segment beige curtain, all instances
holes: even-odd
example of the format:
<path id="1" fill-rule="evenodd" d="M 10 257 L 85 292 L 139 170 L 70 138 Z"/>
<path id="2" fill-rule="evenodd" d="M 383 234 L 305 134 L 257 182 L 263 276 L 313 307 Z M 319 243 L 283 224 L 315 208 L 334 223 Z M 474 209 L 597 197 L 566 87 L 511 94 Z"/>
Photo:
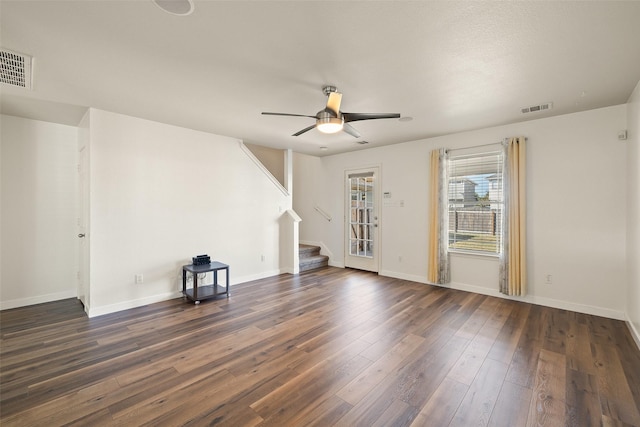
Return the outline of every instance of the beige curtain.
<path id="1" fill-rule="evenodd" d="M 429 237 L 428 282 L 438 284 L 449 283 L 448 235 L 448 198 L 447 194 L 448 186 L 446 162 L 446 152 L 443 148 L 431 151 L 430 162 L 429 225 Z"/>
<path id="2" fill-rule="evenodd" d="M 504 197 L 505 207 L 503 215 L 503 246 L 500 258 L 500 293 L 517 296 L 526 294 L 527 277 L 526 258 L 526 202 L 525 191 L 526 139 L 522 137 L 516 137 L 508 140 L 505 145 L 504 184 Z"/>

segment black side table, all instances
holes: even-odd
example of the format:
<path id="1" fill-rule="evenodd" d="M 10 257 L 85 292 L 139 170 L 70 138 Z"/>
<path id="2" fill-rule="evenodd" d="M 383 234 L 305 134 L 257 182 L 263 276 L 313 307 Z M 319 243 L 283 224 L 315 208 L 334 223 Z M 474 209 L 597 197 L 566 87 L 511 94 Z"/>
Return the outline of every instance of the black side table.
<path id="1" fill-rule="evenodd" d="M 228 298 L 230 294 L 229 291 L 229 266 L 220 262 L 214 261 L 209 264 L 197 265 L 192 264 L 183 266 L 183 293 L 185 297 L 195 302 L 198 305 L 200 301 L 224 295 Z M 206 273 L 213 272 L 213 284 L 201 286 L 198 285 L 198 274 Z M 218 270 L 226 270 L 226 278 L 225 287 L 218 284 Z M 187 278 L 187 272 L 191 273 L 193 278 L 193 289 L 186 289 Z"/>

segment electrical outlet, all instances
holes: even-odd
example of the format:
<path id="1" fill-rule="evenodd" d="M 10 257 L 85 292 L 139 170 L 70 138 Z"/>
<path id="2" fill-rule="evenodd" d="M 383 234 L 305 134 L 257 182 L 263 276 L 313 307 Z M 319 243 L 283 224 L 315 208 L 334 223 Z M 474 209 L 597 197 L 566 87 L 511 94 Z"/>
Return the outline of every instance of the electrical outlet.
<path id="1" fill-rule="evenodd" d="M 552 276 L 551 274 L 547 274 L 545 277 L 545 283 L 548 284 L 552 284 Z"/>
<path id="2" fill-rule="evenodd" d="M 398 255 L 398 261 L 401 262 L 402 262 L 402 255 Z"/>
<path id="3" fill-rule="evenodd" d="M 144 279 L 143 278 L 143 274 L 136 274 L 135 277 L 135 283 L 138 284 L 142 284 Z"/>
<path id="4" fill-rule="evenodd" d="M 261 261 L 264 262 L 266 258 L 265 255 L 261 255 Z"/>

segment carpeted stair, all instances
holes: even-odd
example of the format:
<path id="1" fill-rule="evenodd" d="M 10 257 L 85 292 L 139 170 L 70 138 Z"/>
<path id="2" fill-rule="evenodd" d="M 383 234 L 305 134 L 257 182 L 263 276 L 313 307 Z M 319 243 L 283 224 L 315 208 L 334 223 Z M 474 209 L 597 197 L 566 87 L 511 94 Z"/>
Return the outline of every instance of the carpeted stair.
<path id="1" fill-rule="evenodd" d="M 311 245 L 299 244 L 299 272 L 302 272 L 314 269 L 328 266 L 328 261 L 329 257 L 324 255 L 320 255 L 320 247 Z"/>

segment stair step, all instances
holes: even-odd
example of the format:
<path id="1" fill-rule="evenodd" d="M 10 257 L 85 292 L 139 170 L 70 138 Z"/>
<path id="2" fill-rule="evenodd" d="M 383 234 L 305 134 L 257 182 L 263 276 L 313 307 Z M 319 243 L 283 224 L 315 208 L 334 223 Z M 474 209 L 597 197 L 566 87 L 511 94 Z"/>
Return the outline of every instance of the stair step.
<path id="1" fill-rule="evenodd" d="M 300 258 L 304 258 L 319 255 L 320 253 L 320 247 L 311 245 L 300 244 L 299 247 L 299 256 Z"/>
<path id="2" fill-rule="evenodd" d="M 328 266 L 329 257 L 325 255 L 321 255 L 319 246 L 300 244 L 299 247 L 299 272 L 308 271 L 314 269 Z"/>
<path id="3" fill-rule="evenodd" d="M 299 270 L 301 272 L 328 266 L 329 257 L 324 255 L 314 255 L 316 256 L 311 256 L 300 259 Z"/>

